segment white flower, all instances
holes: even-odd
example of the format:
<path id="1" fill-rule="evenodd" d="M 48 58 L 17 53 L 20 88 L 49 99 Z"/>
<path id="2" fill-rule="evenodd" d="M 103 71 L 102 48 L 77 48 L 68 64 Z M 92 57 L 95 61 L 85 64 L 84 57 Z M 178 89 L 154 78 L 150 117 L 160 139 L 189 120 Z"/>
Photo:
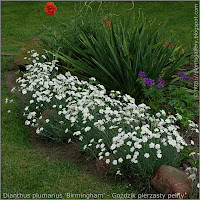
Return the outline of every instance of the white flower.
<path id="1" fill-rule="evenodd" d="M 90 142 L 91 144 L 94 140 L 94 138 L 90 140 Z"/>
<path id="2" fill-rule="evenodd" d="M 97 154 L 100 156 L 104 153 L 102 151 Z"/>
<path id="3" fill-rule="evenodd" d="M 26 120 L 25 123 L 25 125 L 30 125 L 30 121 Z"/>
<path id="4" fill-rule="evenodd" d="M 160 158 L 162 157 L 162 154 L 157 154 L 157 157 Z"/>
<path id="5" fill-rule="evenodd" d="M 102 139 L 100 139 L 99 138 L 98 143 L 102 142 Z"/>
<path id="6" fill-rule="evenodd" d="M 5 101 L 6 105 L 8 102 L 8 98 L 6 98 Z"/>
<path id="7" fill-rule="evenodd" d="M 68 144 L 69 143 L 72 141 L 70 137 L 68 140 Z"/>
<path id="8" fill-rule="evenodd" d="M 34 103 L 34 100 L 30 100 L 30 104 Z"/>
<path id="9" fill-rule="evenodd" d="M 66 128 L 65 131 L 66 134 L 68 132 L 68 128 Z"/>
<path id="10" fill-rule="evenodd" d="M 161 116 L 161 114 L 160 113 L 156 113 L 156 115 L 159 119 Z"/>
<path id="11" fill-rule="evenodd" d="M 134 130 L 139 130 L 141 128 L 138 126 L 134 128 L 136 129 Z"/>
<path id="12" fill-rule="evenodd" d="M 115 143 L 114 145 L 113 143 L 110 148 L 112 150 L 114 150 L 116 147 Z"/>
<path id="13" fill-rule="evenodd" d="M 160 149 L 160 144 L 156 144 L 155 147 L 156 149 Z"/>
<path id="14" fill-rule="evenodd" d="M 149 145 L 149 148 L 154 148 L 155 146 L 155 144 L 151 142 Z"/>
<path id="15" fill-rule="evenodd" d="M 164 117 L 166 114 L 167 113 L 163 110 L 161 110 L 161 113 Z"/>
<path id="16" fill-rule="evenodd" d="M 79 139 L 81 142 L 83 140 L 83 136 L 80 136 Z"/>
<path id="17" fill-rule="evenodd" d="M 74 131 L 73 135 L 77 136 L 81 134 L 81 132 L 79 131 L 75 132 Z"/>
<path id="18" fill-rule="evenodd" d="M 114 149 L 113 154 L 117 153 L 117 150 L 115 150 Z"/>
<path id="19" fill-rule="evenodd" d="M 192 139 L 191 141 L 191 145 L 194 145 L 194 141 Z"/>
<path id="20" fill-rule="evenodd" d="M 194 181 L 196 177 L 195 173 L 192 174 L 187 178 L 190 179 L 193 181 Z"/>
<path id="21" fill-rule="evenodd" d="M 143 135 L 142 140 L 144 143 L 148 141 L 148 139 L 145 135 L 144 137 Z"/>
<path id="22" fill-rule="evenodd" d="M 188 155 L 191 156 L 196 154 L 196 152 L 192 152 Z"/>
<path id="23" fill-rule="evenodd" d="M 91 129 L 91 128 L 92 127 L 87 127 L 84 129 L 86 133 L 87 132 Z"/>
<path id="24" fill-rule="evenodd" d="M 40 132 L 40 130 L 38 129 L 36 129 L 36 133 L 39 134 Z"/>
<path id="25" fill-rule="evenodd" d="M 136 149 L 134 147 L 131 147 L 130 152 L 132 152 Z"/>
<path id="26" fill-rule="evenodd" d="M 131 146 L 132 144 L 131 140 L 130 142 L 129 140 L 127 143 L 128 146 Z"/>
<path id="27" fill-rule="evenodd" d="M 51 120 L 48 119 L 46 119 L 45 122 L 47 123 Z"/>
<path id="28" fill-rule="evenodd" d="M 109 156 L 110 154 L 111 153 L 107 152 L 106 151 L 105 156 Z"/>
<path id="29" fill-rule="evenodd" d="M 122 175 L 119 169 L 116 173 L 116 175 Z"/>
<path id="30" fill-rule="evenodd" d="M 110 163 L 110 159 L 106 159 L 106 161 L 105 161 L 108 165 Z"/>
<path id="31" fill-rule="evenodd" d="M 131 155 L 129 153 L 127 156 L 126 154 L 126 159 L 131 159 Z"/>
<path id="32" fill-rule="evenodd" d="M 145 153 L 144 156 L 145 158 L 149 158 L 150 157 L 149 153 Z"/>
<path id="33" fill-rule="evenodd" d="M 88 80 L 95 81 L 97 80 L 93 77 L 92 77 Z"/>
<path id="34" fill-rule="evenodd" d="M 15 91 L 16 89 L 14 86 L 11 90 L 11 92 Z"/>
<path id="35" fill-rule="evenodd" d="M 197 187 L 198 188 L 200 188 L 200 184 L 198 182 Z"/>
<path id="36" fill-rule="evenodd" d="M 25 90 L 24 88 L 22 91 L 22 94 L 26 94 L 27 92 L 26 88 Z"/>
<path id="37" fill-rule="evenodd" d="M 181 115 L 177 113 L 176 115 L 179 120 L 183 119 L 182 118 L 182 116 Z"/>
<path id="38" fill-rule="evenodd" d="M 11 113 L 11 110 L 6 111 L 9 113 Z"/>
<path id="39" fill-rule="evenodd" d="M 112 164 L 113 162 L 113 165 L 117 165 L 117 160 L 113 160 Z"/>
<path id="40" fill-rule="evenodd" d="M 41 58 L 46 59 L 46 56 L 44 55 L 41 56 L 43 57 Z"/>
<path id="41" fill-rule="evenodd" d="M 122 157 L 121 159 L 120 157 L 118 160 L 119 163 L 122 163 L 123 161 Z"/>
<path id="42" fill-rule="evenodd" d="M 143 147 L 142 146 L 139 142 L 135 142 L 134 145 L 134 147 L 139 149 Z"/>

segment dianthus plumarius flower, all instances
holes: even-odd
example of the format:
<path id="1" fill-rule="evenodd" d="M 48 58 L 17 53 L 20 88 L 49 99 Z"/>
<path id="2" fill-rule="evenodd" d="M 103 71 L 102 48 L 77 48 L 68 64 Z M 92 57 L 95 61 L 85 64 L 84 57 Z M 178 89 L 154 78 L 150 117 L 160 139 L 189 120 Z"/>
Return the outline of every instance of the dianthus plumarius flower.
<path id="1" fill-rule="evenodd" d="M 47 14 L 52 16 L 53 15 L 54 15 L 57 9 L 57 7 L 55 6 L 53 2 L 49 2 L 45 5 L 44 9 L 46 13 Z"/>

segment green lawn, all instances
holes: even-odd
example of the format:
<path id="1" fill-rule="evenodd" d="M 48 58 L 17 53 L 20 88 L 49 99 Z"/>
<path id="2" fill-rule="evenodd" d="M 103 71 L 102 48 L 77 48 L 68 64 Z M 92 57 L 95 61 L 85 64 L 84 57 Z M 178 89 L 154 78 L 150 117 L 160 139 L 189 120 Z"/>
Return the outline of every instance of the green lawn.
<path id="1" fill-rule="evenodd" d="M 6 97 L 10 99 L 15 97 L 9 93 L 4 83 L 1 84 L 1 114 L 2 138 L 1 142 L 2 146 L 2 163 L 1 167 L 2 171 L 2 198 L 4 193 L 16 193 L 31 194 L 36 193 L 45 194 L 84 193 L 105 193 L 104 198 L 111 198 L 110 194 L 125 192 L 131 193 L 131 191 L 126 189 L 125 185 L 120 184 L 116 186 L 103 183 L 96 179 L 77 170 L 77 168 L 68 162 L 52 160 L 48 160 L 45 154 L 39 153 L 29 142 L 30 134 L 25 127 L 23 118 L 15 114 L 19 110 L 13 105 L 4 104 Z M 10 2 L 3 1 L 1 4 L 1 52 L 16 52 L 41 28 L 45 25 L 51 24 L 51 16 L 47 16 L 44 12 L 43 9 L 46 2 Z M 157 22 L 166 23 L 167 33 L 170 34 L 170 30 L 174 30 L 182 46 L 188 50 L 188 44 L 191 40 L 192 36 L 191 31 L 194 30 L 194 4 L 199 2 L 138 2 L 135 2 L 135 9 L 140 8 L 149 19 L 156 18 Z M 67 22 L 74 13 L 74 6 L 75 2 L 66 2 L 55 2 L 58 9 L 54 17 L 56 21 L 63 22 Z M 2 82 L 4 79 L 4 72 L 11 70 L 7 66 L 8 62 L 14 61 L 14 57 L 8 58 L 2 56 L 1 65 L 1 72 Z M 116 13 L 119 13 L 131 7 L 131 2 L 118 2 Z M 136 188 L 132 188 L 132 192 L 136 192 Z M 7 113 L 7 110 L 11 110 L 13 113 Z M 111 5 L 104 3 L 105 7 Z M 95 6 L 98 7 L 98 2 Z"/>

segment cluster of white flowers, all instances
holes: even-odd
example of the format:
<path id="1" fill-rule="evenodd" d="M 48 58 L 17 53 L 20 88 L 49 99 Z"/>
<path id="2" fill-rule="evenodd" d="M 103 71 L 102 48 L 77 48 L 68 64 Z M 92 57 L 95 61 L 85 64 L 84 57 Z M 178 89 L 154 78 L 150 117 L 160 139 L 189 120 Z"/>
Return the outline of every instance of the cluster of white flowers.
<path id="1" fill-rule="evenodd" d="M 163 158 L 163 153 L 167 148 L 171 148 L 179 152 L 187 145 L 183 138 L 179 133 L 176 121 L 182 119 L 178 113 L 176 116 L 166 114 L 163 109 L 154 116 L 147 111 L 151 108 L 144 104 L 136 105 L 135 99 L 128 95 L 121 95 L 119 91 L 113 91 L 107 96 L 105 87 L 99 84 L 94 84 L 95 78 L 91 78 L 90 82 L 79 80 L 76 76 L 72 76 L 70 72 L 63 74 L 58 74 L 57 59 L 51 62 L 39 63 L 37 58 L 38 54 L 34 52 L 33 56 L 36 62 L 32 65 L 27 65 L 27 72 L 23 78 L 18 78 L 17 81 L 20 85 L 20 91 L 24 94 L 29 97 L 29 103 L 24 110 L 24 114 L 27 118 L 24 124 L 37 127 L 36 132 L 39 134 L 46 130 L 38 122 L 44 110 L 55 110 L 58 117 L 57 123 L 62 127 L 65 134 L 70 134 L 83 143 L 83 150 L 88 150 L 96 153 L 99 159 L 106 157 L 106 164 L 112 163 L 116 167 L 116 174 L 121 175 L 120 167 L 124 163 L 134 166 L 142 159 L 148 159 L 146 160 L 156 159 L 158 160 Z M 45 123 L 50 126 L 52 119 L 44 119 Z M 197 130 L 197 126 L 191 123 Z"/>
<path id="2" fill-rule="evenodd" d="M 196 178 L 197 168 L 195 167 L 189 167 L 185 169 L 187 175 L 188 174 L 189 175 L 188 179 L 191 179 L 193 182 Z"/>

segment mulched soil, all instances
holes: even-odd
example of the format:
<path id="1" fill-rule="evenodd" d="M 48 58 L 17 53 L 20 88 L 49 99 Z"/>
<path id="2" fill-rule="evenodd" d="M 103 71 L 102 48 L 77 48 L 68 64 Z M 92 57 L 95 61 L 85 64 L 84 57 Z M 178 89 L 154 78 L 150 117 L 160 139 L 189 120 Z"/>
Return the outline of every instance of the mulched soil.
<path id="1" fill-rule="evenodd" d="M 51 140 L 45 138 L 45 139 L 41 137 L 36 134 L 34 129 L 30 127 L 26 127 L 31 133 L 30 138 L 30 142 L 37 151 L 40 152 L 45 155 L 46 159 L 58 160 L 63 161 L 67 161 L 73 164 L 81 171 L 96 178 L 105 183 L 111 184 L 115 184 L 116 182 L 115 178 L 111 175 L 107 174 L 107 176 L 101 175 L 97 172 L 96 167 L 96 161 L 94 160 L 86 160 L 87 155 L 81 152 L 80 153 L 79 147 L 74 143 L 58 143 Z M 16 73 L 15 73 L 18 69 L 17 65 L 15 70 L 9 71 L 4 73 L 4 77 L 2 81 L 6 84 L 8 90 L 10 91 L 13 87 L 17 87 L 18 85 L 16 82 L 17 77 L 22 76 L 22 74 L 16 75 Z M 186 140 L 189 145 L 191 139 L 194 141 L 195 145 L 190 147 L 197 147 L 199 150 L 199 135 L 197 134 L 193 134 Z M 18 95 L 19 100 L 24 103 L 24 99 L 22 95 Z M 13 63 L 8 63 L 8 67 L 12 69 L 15 64 Z M 155 193 L 157 192 L 154 189 L 150 192 Z"/>

